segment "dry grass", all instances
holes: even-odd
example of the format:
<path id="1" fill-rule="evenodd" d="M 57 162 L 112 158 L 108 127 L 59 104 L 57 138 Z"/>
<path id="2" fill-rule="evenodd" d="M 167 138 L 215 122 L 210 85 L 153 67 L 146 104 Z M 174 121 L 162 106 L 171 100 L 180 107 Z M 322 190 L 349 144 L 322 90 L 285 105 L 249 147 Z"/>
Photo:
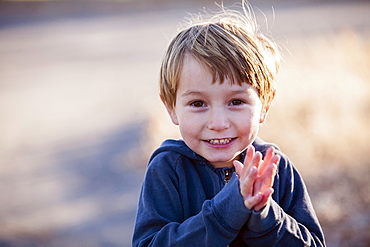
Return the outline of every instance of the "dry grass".
<path id="1" fill-rule="evenodd" d="M 370 240 L 368 233 L 370 229 L 370 156 L 369 152 L 370 134 L 370 80 L 370 49 L 369 34 L 357 33 L 353 30 L 346 29 L 333 33 L 302 38 L 298 37 L 289 44 L 290 55 L 285 55 L 285 61 L 279 83 L 279 94 L 275 103 L 275 107 L 270 114 L 268 123 L 262 131 L 262 136 L 275 142 L 287 153 L 304 176 L 315 207 L 330 246 L 369 246 Z"/>
<path id="2" fill-rule="evenodd" d="M 301 169 L 310 168 L 304 173 L 314 172 L 312 168 L 316 168 L 314 163 L 352 167 L 365 162 L 370 134 L 367 130 L 370 120 L 370 111 L 369 107 L 370 99 L 369 69 L 370 59 L 367 55 L 370 51 L 370 43 L 367 39 L 350 30 L 344 30 L 338 33 L 301 38 L 291 41 L 289 48 L 291 55 L 286 55 L 285 60 L 278 84 L 278 95 L 268 123 L 263 132 L 264 136 L 277 140 L 285 151 L 291 154 L 292 159 L 297 161 Z"/>

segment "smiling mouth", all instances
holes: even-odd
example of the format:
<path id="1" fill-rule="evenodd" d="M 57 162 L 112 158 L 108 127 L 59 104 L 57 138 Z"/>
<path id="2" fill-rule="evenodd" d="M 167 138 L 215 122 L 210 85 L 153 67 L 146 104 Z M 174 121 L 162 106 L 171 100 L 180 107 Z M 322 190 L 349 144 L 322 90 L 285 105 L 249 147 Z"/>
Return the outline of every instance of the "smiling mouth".
<path id="1" fill-rule="evenodd" d="M 223 139 L 215 139 L 205 140 L 209 143 L 213 145 L 224 145 L 229 143 L 235 138 L 227 138 Z"/>

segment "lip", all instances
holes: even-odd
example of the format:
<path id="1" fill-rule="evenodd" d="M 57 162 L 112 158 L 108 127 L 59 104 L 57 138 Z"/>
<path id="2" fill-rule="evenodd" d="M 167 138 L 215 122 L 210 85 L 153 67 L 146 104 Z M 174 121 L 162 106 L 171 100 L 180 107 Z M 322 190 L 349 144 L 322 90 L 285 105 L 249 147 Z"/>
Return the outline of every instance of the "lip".
<path id="1" fill-rule="evenodd" d="M 235 142 L 236 138 L 214 138 L 216 139 L 211 139 L 203 140 L 204 143 L 208 146 L 214 148 L 226 148 L 230 146 Z"/>

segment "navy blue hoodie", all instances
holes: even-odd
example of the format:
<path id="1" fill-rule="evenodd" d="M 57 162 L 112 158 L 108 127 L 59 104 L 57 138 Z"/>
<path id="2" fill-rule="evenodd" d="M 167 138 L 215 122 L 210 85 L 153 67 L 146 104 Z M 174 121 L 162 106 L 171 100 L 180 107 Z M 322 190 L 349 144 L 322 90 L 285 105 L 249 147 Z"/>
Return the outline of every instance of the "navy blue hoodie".
<path id="1" fill-rule="evenodd" d="M 313 208 L 305 186 L 301 177 L 287 157 L 277 149 L 276 153 L 281 156 L 273 187 L 274 193 L 266 206 L 260 211 L 248 210 L 244 205 L 239 188 L 239 181 L 233 169 L 225 168 L 215 168 L 204 159 L 193 151 L 181 140 L 166 140 L 153 154 L 150 159 L 142 187 L 133 238 L 133 246 L 180 246 L 184 247 L 195 246 L 223 247 L 234 246 L 325 246 L 323 234 Z M 257 138 L 253 144 L 256 150 L 264 155 L 268 147 L 272 145 Z M 230 180 L 226 185 L 226 181 L 230 176 Z"/>

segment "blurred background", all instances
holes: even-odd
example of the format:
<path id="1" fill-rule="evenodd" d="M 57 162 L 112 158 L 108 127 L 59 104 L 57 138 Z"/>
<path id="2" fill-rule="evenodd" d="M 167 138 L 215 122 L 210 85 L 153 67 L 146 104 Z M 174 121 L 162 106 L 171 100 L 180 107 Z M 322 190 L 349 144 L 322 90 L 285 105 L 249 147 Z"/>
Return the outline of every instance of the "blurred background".
<path id="1" fill-rule="evenodd" d="M 148 157 L 164 138 L 179 138 L 177 129 L 173 126 L 159 100 L 157 82 L 160 62 L 166 47 L 186 14 L 218 9 L 214 1 L 146 0 L 86 1 L 0 1 L 0 226 L 0 246 L 130 246 L 138 197 Z M 370 14 L 370 1 L 270 0 L 251 1 L 262 29 L 266 33 L 273 36 L 283 53 L 283 60 L 278 80 L 278 93 L 267 122 L 261 129 L 261 137 L 278 145 L 288 155 L 304 177 L 315 208 L 325 233 L 328 246 L 370 247 Z M 225 6 L 232 5 L 233 1 L 224 1 Z"/>

